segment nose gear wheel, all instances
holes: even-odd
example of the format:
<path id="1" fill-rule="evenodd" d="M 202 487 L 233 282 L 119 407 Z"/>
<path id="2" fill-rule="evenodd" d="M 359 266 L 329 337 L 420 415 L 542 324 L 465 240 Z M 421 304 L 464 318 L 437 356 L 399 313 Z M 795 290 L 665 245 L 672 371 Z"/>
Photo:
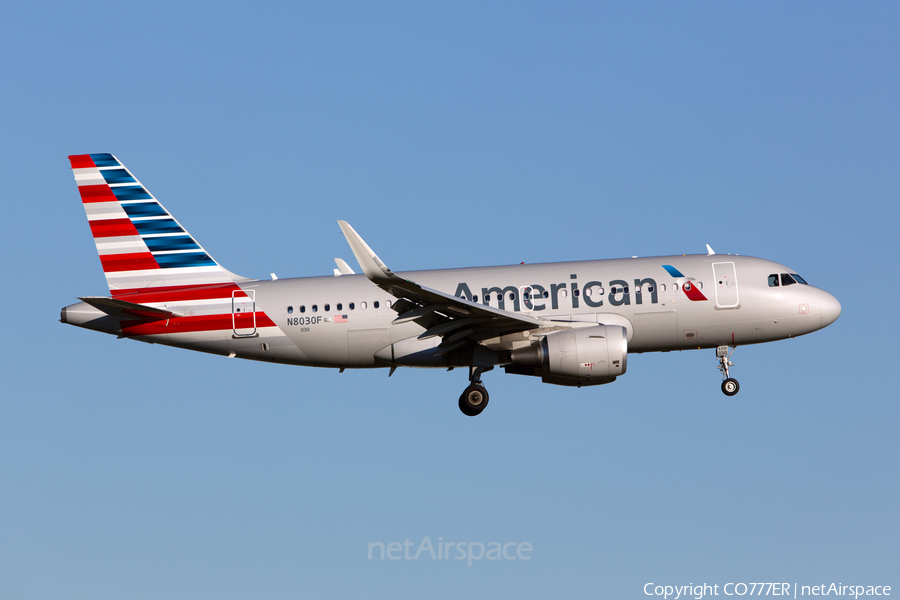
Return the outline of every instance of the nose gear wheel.
<path id="1" fill-rule="evenodd" d="M 740 386 L 737 380 L 730 377 L 729 368 L 735 365 L 730 358 L 737 346 L 731 348 L 729 353 L 730 346 L 718 346 L 716 351 L 718 362 L 718 368 L 723 375 L 723 382 L 721 388 L 723 393 L 728 396 L 733 396 L 738 393 Z"/>
<path id="2" fill-rule="evenodd" d="M 729 378 L 723 381 L 721 388 L 724 394 L 728 396 L 732 396 L 738 393 L 740 386 L 737 380 L 732 378 Z"/>

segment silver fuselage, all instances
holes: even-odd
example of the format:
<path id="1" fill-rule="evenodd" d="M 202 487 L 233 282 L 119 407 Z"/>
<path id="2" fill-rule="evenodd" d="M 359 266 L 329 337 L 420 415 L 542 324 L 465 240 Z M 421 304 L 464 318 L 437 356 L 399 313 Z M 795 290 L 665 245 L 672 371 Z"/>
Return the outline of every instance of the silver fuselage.
<path id="1" fill-rule="evenodd" d="M 682 350 L 753 344 L 800 336 L 828 326 L 840 315 L 840 303 L 829 293 L 811 285 L 769 286 L 769 275 L 796 272 L 779 263 L 752 257 L 724 255 L 689 255 L 403 272 L 396 275 L 427 287 L 513 313 L 526 314 L 565 328 L 592 323 L 625 327 L 629 353 Z M 361 274 L 237 282 L 250 299 L 242 302 L 233 299 L 142 302 L 186 316 L 238 314 L 231 329 L 179 330 L 176 321 L 155 324 L 153 330 L 132 327 L 82 302 L 63 309 L 63 322 L 138 340 L 242 358 L 305 366 L 356 368 L 404 366 L 439 367 L 470 365 L 472 356 L 460 353 L 433 354 L 441 338 L 418 339 L 426 329 L 413 321 L 394 325 L 398 315 L 389 305 L 397 300 Z M 529 346 L 534 340 L 529 331 L 480 339 L 481 346 L 501 353 Z M 703 295 L 704 300 L 690 299 L 684 284 Z M 662 266 L 670 265 L 685 277 L 674 277 Z"/>

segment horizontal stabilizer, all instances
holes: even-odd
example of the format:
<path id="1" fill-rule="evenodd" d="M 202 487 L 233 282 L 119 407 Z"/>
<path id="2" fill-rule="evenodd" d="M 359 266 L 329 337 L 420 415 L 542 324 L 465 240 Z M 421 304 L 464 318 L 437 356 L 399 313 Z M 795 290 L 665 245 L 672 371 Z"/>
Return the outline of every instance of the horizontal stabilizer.
<path id="1" fill-rule="evenodd" d="M 81 297 L 80 300 L 105 313 L 116 318 L 123 319 L 149 319 L 160 320 L 181 316 L 177 313 L 144 305 L 128 302 L 107 297 Z"/>

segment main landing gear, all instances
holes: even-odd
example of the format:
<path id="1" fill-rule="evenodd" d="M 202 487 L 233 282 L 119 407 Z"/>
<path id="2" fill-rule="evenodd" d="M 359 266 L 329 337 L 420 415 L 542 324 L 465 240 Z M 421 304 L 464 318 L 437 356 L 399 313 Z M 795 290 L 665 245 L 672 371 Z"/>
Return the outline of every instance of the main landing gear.
<path id="1" fill-rule="evenodd" d="M 492 367 L 485 368 L 481 367 L 469 367 L 470 372 L 469 376 L 470 384 L 463 392 L 459 399 L 459 407 L 462 413 L 467 416 L 477 416 L 484 410 L 488 403 L 489 399 L 489 395 L 487 391 L 484 387 L 480 377 L 482 373 L 492 369 Z"/>
<path id="2" fill-rule="evenodd" d="M 718 369 L 722 372 L 724 381 L 721 386 L 722 392 L 728 396 L 733 396 L 738 393 L 740 386 L 737 380 L 730 377 L 729 371 L 729 367 L 734 366 L 734 363 L 730 361 L 730 357 L 734 350 L 733 348 L 729 353 L 729 346 L 718 346 L 716 352 L 719 365 Z"/>

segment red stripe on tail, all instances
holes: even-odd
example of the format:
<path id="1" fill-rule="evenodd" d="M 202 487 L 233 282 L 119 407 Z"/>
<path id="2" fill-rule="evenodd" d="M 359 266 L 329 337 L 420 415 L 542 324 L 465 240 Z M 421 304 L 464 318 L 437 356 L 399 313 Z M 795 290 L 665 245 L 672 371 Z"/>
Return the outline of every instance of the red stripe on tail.
<path id="1" fill-rule="evenodd" d="M 96 167 L 96 166 L 90 156 L 91 155 L 71 155 L 67 158 L 69 158 L 72 169 Z"/>
<path id="2" fill-rule="evenodd" d="M 144 253 L 118 254 L 112 255 L 101 255 L 100 257 L 104 272 L 111 272 L 154 269 L 159 269 L 159 265 L 151 253 L 146 252 Z"/>
<path id="3" fill-rule="evenodd" d="M 127 219 L 112 219 L 88 221 L 94 238 L 116 237 L 123 236 L 135 236 L 139 235 L 131 220 Z"/>
<path id="4" fill-rule="evenodd" d="M 113 201 L 117 201 L 117 199 L 108 185 L 104 184 L 94 185 L 79 186 L 79 190 L 83 203 L 108 202 Z"/>

